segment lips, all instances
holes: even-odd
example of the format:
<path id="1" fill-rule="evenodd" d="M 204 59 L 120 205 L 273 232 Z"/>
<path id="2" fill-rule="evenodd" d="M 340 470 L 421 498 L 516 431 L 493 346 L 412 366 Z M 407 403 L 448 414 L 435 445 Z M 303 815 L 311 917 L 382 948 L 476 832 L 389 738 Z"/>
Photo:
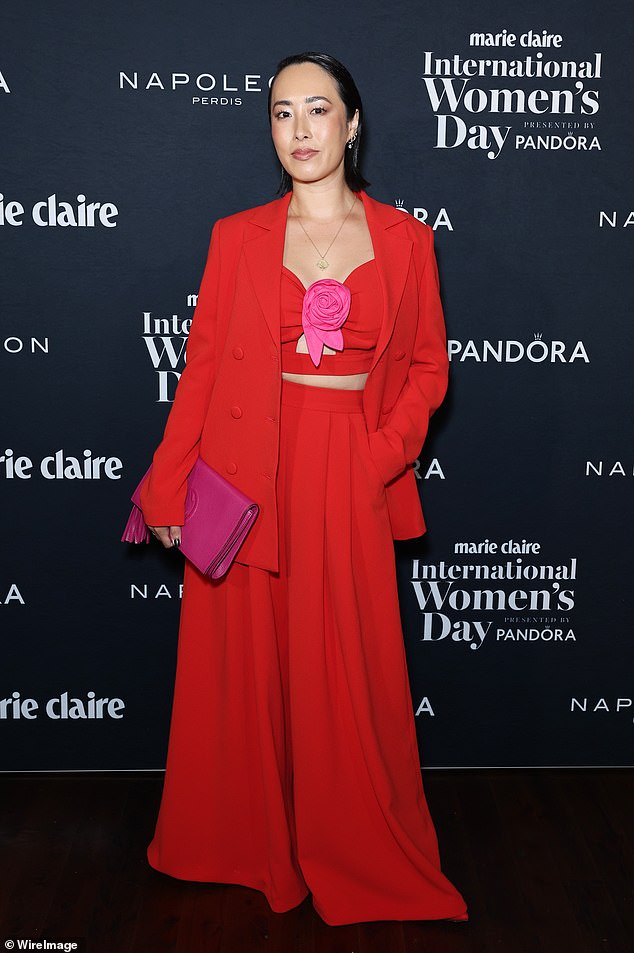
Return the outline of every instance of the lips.
<path id="1" fill-rule="evenodd" d="M 317 150 L 305 149 L 296 150 L 291 154 L 294 158 L 303 160 L 308 159 L 317 154 Z"/>

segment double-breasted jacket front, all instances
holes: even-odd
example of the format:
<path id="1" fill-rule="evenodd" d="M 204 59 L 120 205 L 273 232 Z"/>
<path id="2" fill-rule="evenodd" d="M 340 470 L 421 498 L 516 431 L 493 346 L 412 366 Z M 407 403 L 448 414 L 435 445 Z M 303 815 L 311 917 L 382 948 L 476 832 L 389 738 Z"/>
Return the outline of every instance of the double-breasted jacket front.
<path id="1" fill-rule="evenodd" d="M 287 212 L 292 192 L 279 199 L 215 221 L 186 349 L 186 360 L 161 442 L 154 453 L 152 471 L 141 492 L 142 511 L 147 525 L 183 525 L 188 475 L 198 455 L 261 506 L 259 516 L 236 557 L 240 563 L 271 571 L 279 571 L 276 486 L 281 398 L 280 289 Z M 430 416 L 443 400 L 447 388 L 448 360 L 432 228 L 403 211 L 373 199 L 362 190 L 358 194 L 364 207 L 383 293 L 383 315 L 377 345 L 363 393 L 363 410 L 367 427 L 369 452 L 383 483 L 394 540 L 420 536 L 426 529 L 413 465 L 425 441 Z"/>

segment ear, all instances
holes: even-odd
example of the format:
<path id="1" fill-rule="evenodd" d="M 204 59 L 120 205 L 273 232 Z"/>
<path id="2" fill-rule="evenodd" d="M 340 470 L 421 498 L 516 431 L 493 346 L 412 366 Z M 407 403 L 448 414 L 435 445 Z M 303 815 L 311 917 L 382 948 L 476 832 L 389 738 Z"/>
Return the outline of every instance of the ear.
<path id="1" fill-rule="evenodd" d="M 348 134 L 351 135 L 355 134 L 357 130 L 359 119 L 359 112 L 356 108 L 354 115 L 351 120 L 348 121 Z"/>

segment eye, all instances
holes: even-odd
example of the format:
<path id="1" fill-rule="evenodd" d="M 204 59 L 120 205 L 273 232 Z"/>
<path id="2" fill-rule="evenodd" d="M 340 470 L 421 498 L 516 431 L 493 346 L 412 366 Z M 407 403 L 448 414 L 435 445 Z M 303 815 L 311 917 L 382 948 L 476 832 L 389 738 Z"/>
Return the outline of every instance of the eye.
<path id="1" fill-rule="evenodd" d="M 286 110 L 279 110 L 278 112 L 274 114 L 275 118 L 278 119 L 290 115 L 290 113 Z"/>
<path id="2" fill-rule="evenodd" d="M 318 114 L 324 114 L 328 111 L 322 106 L 316 106 L 312 111 L 312 112 L 316 112 Z"/>

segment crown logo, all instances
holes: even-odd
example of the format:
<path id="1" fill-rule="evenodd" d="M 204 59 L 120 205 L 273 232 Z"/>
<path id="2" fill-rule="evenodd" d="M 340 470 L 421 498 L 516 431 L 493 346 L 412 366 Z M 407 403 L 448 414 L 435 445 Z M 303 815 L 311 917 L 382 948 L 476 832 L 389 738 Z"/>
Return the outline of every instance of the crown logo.
<path id="1" fill-rule="evenodd" d="M 535 332 L 534 335 L 534 339 L 537 341 L 541 341 L 542 339 L 542 332 Z"/>

